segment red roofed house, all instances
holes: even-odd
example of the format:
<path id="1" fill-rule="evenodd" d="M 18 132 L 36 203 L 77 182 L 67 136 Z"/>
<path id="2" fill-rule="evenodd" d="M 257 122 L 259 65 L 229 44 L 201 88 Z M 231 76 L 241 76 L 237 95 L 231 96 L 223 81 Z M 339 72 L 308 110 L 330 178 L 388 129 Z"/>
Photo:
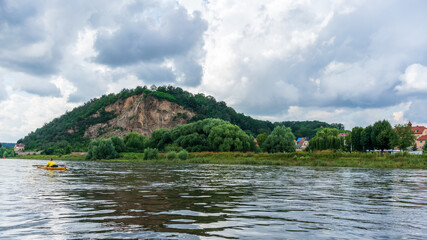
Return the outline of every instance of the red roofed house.
<path id="1" fill-rule="evenodd" d="M 339 133 L 338 136 L 340 137 L 344 137 L 349 135 L 345 133 L 344 133 Z"/>
<path id="2" fill-rule="evenodd" d="M 15 152 L 19 152 L 24 150 L 25 146 L 24 144 L 20 143 L 19 143 L 15 145 L 14 148 Z"/>
<path id="3" fill-rule="evenodd" d="M 427 128 L 423 126 L 412 126 L 412 123 L 410 122 L 409 121 L 408 126 L 411 126 L 411 129 L 416 137 L 416 146 L 418 151 L 422 150 L 422 148 L 424 144 L 427 139 Z"/>

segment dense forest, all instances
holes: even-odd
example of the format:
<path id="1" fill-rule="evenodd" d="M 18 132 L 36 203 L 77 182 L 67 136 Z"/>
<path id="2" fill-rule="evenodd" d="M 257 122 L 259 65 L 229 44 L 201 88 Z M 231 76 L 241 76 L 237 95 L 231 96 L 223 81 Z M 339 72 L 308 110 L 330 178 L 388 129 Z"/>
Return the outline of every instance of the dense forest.
<path id="1" fill-rule="evenodd" d="M 189 121 L 194 122 L 200 120 L 210 118 L 215 118 L 224 120 L 238 126 L 248 135 L 254 137 L 261 133 L 270 134 L 276 126 L 285 126 L 290 128 L 295 137 L 305 137 L 312 138 L 320 128 L 336 128 L 340 130 L 344 130 L 344 125 L 335 123 L 333 124 L 317 121 L 293 121 L 275 122 L 265 121 L 254 119 L 241 113 L 237 113 L 233 108 L 227 106 L 225 102 L 217 102 L 214 97 L 201 94 L 193 94 L 178 87 L 168 86 L 152 86 L 148 88 L 145 86 L 132 89 L 123 89 L 120 93 L 105 95 L 99 98 L 92 99 L 83 105 L 72 110 L 46 124 L 18 141 L 25 144 L 27 150 L 44 150 L 48 153 L 54 151 L 61 153 L 67 153 L 71 151 L 86 151 L 90 140 L 83 137 L 85 132 L 90 126 L 100 123 L 104 123 L 114 118 L 115 114 L 110 112 L 106 112 L 104 108 L 119 100 L 123 100 L 131 96 L 144 93 L 144 97 L 149 98 L 151 97 L 176 103 L 196 113 L 196 115 Z M 94 117 L 97 112 L 101 113 Z"/>

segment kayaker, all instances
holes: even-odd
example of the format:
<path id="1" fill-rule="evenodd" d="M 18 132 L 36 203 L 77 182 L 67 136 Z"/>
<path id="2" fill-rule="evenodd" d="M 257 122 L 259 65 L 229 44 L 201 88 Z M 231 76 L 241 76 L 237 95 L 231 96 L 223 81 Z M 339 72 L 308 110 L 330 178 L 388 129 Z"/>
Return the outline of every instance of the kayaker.
<path id="1" fill-rule="evenodd" d="M 58 167 L 58 165 L 56 165 L 56 164 L 53 160 L 52 158 L 51 158 L 47 165 L 47 167 Z"/>

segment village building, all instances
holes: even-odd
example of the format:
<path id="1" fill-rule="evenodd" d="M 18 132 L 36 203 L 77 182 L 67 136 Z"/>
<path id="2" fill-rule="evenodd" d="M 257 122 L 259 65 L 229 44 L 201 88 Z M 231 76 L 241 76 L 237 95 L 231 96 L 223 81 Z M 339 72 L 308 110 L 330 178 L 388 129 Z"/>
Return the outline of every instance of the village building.
<path id="1" fill-rule="evenodd" d="M 413 133 L 416 138 L 415 144 L 417 151 L 422 151 L 422 149 L 427 139 L 427 128 L 423 126 L 412 126 L 412 123 L 410 122 L 409 121 L 408 126 L 410 126 Z"/>
<path id="2" fill-rule="evenodd" d="M 309 143 L 308 138 L 298 138 L 298 139 L 294 141 L 296 146 L 296 151 L 299 152 L 306 151 L 307 146 L 308 148 Z"/>
<path id="3" fill-rule="evenodd" d="M 24 151 L 25 147 L 25 145 L 21 143 L 17 143 L 19 144 L 15 144 L 14 149 L 15 152 L 20 152 Z"/>

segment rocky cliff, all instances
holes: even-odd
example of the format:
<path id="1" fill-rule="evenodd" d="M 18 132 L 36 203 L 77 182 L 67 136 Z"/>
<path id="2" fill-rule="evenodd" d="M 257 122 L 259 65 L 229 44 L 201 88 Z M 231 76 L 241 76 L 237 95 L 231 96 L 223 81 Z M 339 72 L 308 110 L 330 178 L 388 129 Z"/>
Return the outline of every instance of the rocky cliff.
<path id="1" fill-rule="evenodd" d="M 114 136 L 118 136 L 122 137 L 132 131 L 137 132 L 150 138 L 152 132 L 157 129 L 163 128 L 172 129 L 177 126 L 188 123 L 189 121 L 195 114 L 179 105 L 168 101 L 146 96 L 142 94 L 129 97 L 123 100 L 120 100 L 113 104 L 105 107 L 105 111 L 114 113 L 117 116 L 105 123 L 101 123 L 90 126 L 85 132 L 83 136 L 91 139 L 100 138 L 108 138 Z M 99 111 L 91 117 L 97 117 L 101 114 Z"/>

